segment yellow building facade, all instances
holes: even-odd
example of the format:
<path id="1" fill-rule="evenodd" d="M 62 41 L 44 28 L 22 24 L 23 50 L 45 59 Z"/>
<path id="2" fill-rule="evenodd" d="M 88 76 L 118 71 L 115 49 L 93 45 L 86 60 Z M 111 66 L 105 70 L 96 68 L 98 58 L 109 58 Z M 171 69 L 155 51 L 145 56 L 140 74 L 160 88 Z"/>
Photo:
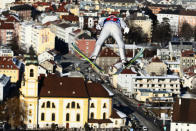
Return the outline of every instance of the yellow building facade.
<path id="1" fill-rule="evenodd" d="M 16 83 L 19 79 L 19 75 L 20 71 L 19 67 L 18 67 L 14 64 L 13 59 L 12 57 L 0 57 L 0 74 L 3 74 L 12 78 L 11 79 L 10 81 L 13 83 Z"/>
<path id="2" fill-rule="evenodd" d="M 22 83 L 20 99 L 25 102 L 25 104 L 27 107 L 27 118 L 25 122 L 28 128 L 34 129 L 39 128 L 45 129 L 49 128 L 53 125 L 63 128 L 84 128 L 85 123 L 89 123 L 90 126 L 94 127 L 98 127 L 98 123 L 101 123 L 102 127 L 108 127 L 107 124 L 110 124 L 110 129 L 112 126 L 111 116 L 112 114 L 112 98 L 109 94 L 100 84 L 94 83 L 86 83 L 83 78 L 71 77 L 59 77 L 55 75 L 50 75 L 44 78 L 43 80 L 39 79 L 39 89 L 38 86 L 38 68 L 36 60 L 30 60 L 26 59 L 25 66 L 25 71 Z"/>
<path id="3" fill-rule="evenodd" d="M 35 50 L 38 55 L 46 51 L 51 50 L 55 48 L 55 34 L 50 31 L 50 28 L 47 27 L 37 26 L 38 27 L 34 27 L 32 33 L 33 31 L 32 38 L 32 44 Z"/>

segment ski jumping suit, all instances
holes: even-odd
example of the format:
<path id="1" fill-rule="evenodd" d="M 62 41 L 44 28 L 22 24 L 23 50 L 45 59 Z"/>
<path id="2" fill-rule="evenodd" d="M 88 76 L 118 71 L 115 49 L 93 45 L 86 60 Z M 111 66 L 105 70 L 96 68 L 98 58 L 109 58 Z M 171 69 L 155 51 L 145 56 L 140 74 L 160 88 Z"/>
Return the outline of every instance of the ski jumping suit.
<path id="1" fill-rule="evenodd" d="M 122 62 L 124 61 L 125 62 L 126 60 L 124 48 L 125 48 L 124 41 L 123 43 L 122 37 L 121 26 L 124 30 L 125 33 L 125 29 L 127 34 L 127 28 L 129 32 L 129 29 L 126 24 L 123 20 L 116 17 L 113 18 L 109 17 L 108 18 L 104 18 L 100 19 L 98 24 L 97 27 L 99 29 L 101 29 L 102 26 L 103 28 L 97 41 L 96 44 L 94 51 L 91 56 L 92 59 L 96 59 L 97 56 L 100 50 L 102 45 L 106 39 L 107 38 L 110 36 L 111 36 L 116 40 L 117 44 L 118 44 L 120 57 Z"/>

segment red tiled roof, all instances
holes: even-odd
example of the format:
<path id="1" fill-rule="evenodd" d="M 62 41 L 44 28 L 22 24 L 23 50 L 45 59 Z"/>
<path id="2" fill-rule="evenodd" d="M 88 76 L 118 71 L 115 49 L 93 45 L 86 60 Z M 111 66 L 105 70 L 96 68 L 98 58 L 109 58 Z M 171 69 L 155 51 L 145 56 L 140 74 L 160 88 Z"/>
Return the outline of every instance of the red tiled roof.
<path id="1" fill-rule="evenodd" d="M 50 6 L 51 4 L 51 2 L 39 2 L 39 1 L 35 3 L 32 5 L 43 6 Z"/>
<path id="2" fill-rule="evenodd" d="M 117 113 L 115 109 L 112 109 L 112 113 L 110 117 L 113 118 L 117 119 L 121 118 Z"/>
<path id="3" fill-rule="evenodd" d="M 88 93 L 90 97 L 110 97 L 109 94 L 103 86 L 102 88 L 102 85 L 98 83 L 88 83 L 86 84 L 88 91 Z"/>
<path id="4" fill-rule="evenodd" d="M 81 32 L 81 29 L 76 29 L 78 30 L 74 30 L 73 33 L 77 34 Z"/>
<path id="5" fill-rule="evenodd" d="M 194 51 L 190 50 L 187 50 L 182 52 L 182 57 L 194 57 L 194 53 L 195 55 Z"/>
<path id="6" fill-rule="evenodd" d="M 85 86 L 84 79 L 82 78 L 75 78 L 63 77 L 59 77 L 54 75 L 50 75 L 44 79 L 43 84 L 40 90 L 40 94 L 39 92 L 40 97 L 66 97 L 83 98 L 88 98 L 88 95 Z"/>
<path id="7" fill-rule="evenodd" d="M 6 69 L 15 70 L 19 70 L 17 66 L 13 63 L 12 57 L 0 57 L 0 69 Z"/>
<path id="8" fill-rule="evenodd" d="M 134 72 L 130 69 L 125 69 L 120 73 L 123 74 L 137 74 Z"/>
<path id="9" fill-rule="evenodd" d="M 45 11 L 55 11 L 53 7 L 51 6 L 46 8 L 45 7 Z"/>
<path id="10" fill-rule="evenodd" d="M 185 72 L 193 72 L 194 69 L 196 69 L 196 65 L 194 65 L 190 67 L 183 70 Z"/>
<path id="11" fill-rule="evenodd" d="M 11 15 L 5 17 L 7 18 L 6 22 L 20 22 L 13 16 L 9 16 Z"/>
<path id="12" fill-rule="evenodd" d="M 157 57 L 153 58 L 152 58 L 151 62 L 163 62 Z"/>
<path id="13" fill-rule="evenodd" d="M 133 50 L 127 49 L 126 48 L 125 53 L 126 57 L 133 57 Z"/>
<path id="14" fill-rule="evenodd" d="M 69 12 L 63 7 L 65 6 L 61 6 L 56 10 L 54 11 L 56 12 Z"/>
<path id="15" fill-rule="evenodd" d="M 1 29 L 10 29 L 14 30 L 14 24 L 12 23 L 7 23 L 1 22 L 0 25 L 1 23 L 0 28 Z"/>
<path id="16" fill-rule="evenodd" d="M 114 52 L 114 51 L 107 47 L 108 48 L 106 48 L 102 50 L 101 51 L 99 58 L 100 57 L 120 57 L 115 53 Z"/>
<path id="17" fill-rule="evenodd" d="M 67 21 L 74 21 L 78 22 L 79 21 L 79 17 L 78 16 L 70 15 L 63 15 L 62 18 L 63 19 Z"/>
<path id="18" fill-rule="evenodd" d="M 196 11 L 192 10 L 180 10 L 180 14 L 179 12 L 180 15 L 192 16 L 196 16 Z"/>
<path id="19" fill-rule="evenodd" d="M 187 99 L 181 98 L 181 104 L 179 103 L 180 99 L 176 99 L 174 104 L 173 107 L 172 121 L 175 122 L 190 123 L 196 123 L 196 112 L 195 114 L 196 108 L 196 99 Z"/>
<path id="20" fill-rule="evenodd" d="M 109 119 L 89 119 L 88 122 L 91 123 L 96 123 L 100 124 L 105 123 L 114 123 Z"/>

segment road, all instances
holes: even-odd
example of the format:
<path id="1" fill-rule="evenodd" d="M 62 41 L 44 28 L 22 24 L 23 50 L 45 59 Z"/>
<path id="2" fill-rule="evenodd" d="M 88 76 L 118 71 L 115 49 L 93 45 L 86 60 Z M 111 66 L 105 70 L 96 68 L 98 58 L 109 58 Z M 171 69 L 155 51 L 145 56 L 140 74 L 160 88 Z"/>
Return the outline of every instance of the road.
<path id="1" fill-rule="evenodd" d="M 107 86 L 109 90 L 115 94 L 114 96 L 114 100 L 119 102 L 120 103 L 124 104 L 122 105 L 127 105 L 128 107 L 132 112 L 132 114 L 134 114 L 139 121 L 140 121 L 141 125 L 145 125 L 148 129 L 150 131 L 161 131 L 161 129 L 157 127 L 154 123 L 154 120 L 151 118 L 145 115 L 146 114 L 142 111 L 142 107 L 139 107 L 138 109 L 137 105 L 133 104 L 133 101 L 127 97 L 121 94 L 119 91 L 115 90 L 111 87 Z"/>

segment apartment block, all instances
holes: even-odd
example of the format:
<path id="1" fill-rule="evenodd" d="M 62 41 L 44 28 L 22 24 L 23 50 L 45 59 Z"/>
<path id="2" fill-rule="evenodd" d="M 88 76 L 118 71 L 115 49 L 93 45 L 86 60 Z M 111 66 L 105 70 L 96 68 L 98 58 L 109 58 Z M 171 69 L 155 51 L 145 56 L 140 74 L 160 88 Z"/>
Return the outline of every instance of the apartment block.
<path id="1" fill-rule="evenodd" d="M 21 45 L 21 47 L 25 47 L 27 51 L 31 46 L 33 47 L 35 51 L 38 55 L 46 51 L 48 51 L 54 49 L 55 43 L 55 34 L 51 32 L 49 27 L 41 25 L 37 23 L 31 22 L 23 22 L 20 27 L 19 36 L 19 41 Z"/>

